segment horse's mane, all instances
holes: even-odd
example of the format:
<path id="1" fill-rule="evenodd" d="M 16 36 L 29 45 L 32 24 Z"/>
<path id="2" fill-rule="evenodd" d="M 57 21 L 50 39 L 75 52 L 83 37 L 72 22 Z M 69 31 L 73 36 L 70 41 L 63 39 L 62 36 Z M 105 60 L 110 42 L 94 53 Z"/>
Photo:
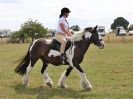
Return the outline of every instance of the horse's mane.
<path id="1" fill-rule="evenodd" d="M 84 35 L 84 31 L 82 30 L 83 31 L 73 32 L 74 33 L 71 37 L 67 38 L 71 41 L 78 41 L 82 40 L 82 36 Z"/>
<path id="2" fill-rule="evenodd" d="M 92 29 L 90 26 L 89 28 L 85 28 L 85 29 L 77 32 L 73 32 L 74 34 L 70 37 L 67 38 L 71 41 L 80 41 L 84 38 L 81 37 L 85 34 L 84 33 L 88 31 L 89 33 Z"/>

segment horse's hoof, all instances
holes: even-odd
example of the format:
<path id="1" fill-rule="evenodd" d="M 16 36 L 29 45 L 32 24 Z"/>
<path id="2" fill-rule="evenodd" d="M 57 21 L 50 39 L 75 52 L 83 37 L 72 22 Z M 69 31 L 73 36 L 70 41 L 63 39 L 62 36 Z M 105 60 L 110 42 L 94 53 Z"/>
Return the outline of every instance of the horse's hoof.
<path id="1" fill-rule="evenodd" d="M 84 89 L 88 91 L 90 91 L 92 89 L 92 85 L 88 83 L 84 82 L 81 81 L 80 86 Z"/>
<path id="2" fill-rule="evenodd" d="M 52 86 L 51 82 L 47 82 L 46 84 L 50 87 L 52 87 Z"/>
<path id="3" fill-rule="evenodd" d="M 92 88 L 90 86 L 89 88 L 85 88 L 86 91 L 91 91 Z"/>
<path id="4" fill-rule="evenodd" d="M 24 81 L 23 83 L 25 87 L 28 87 L 29 86 L 29 82 L 28 81 Z"/>
<path id="5" fill-rule="evenodd" d="M 29 83 L 25 83 L 27 84 L 24 84 L 24 87 L 29 87 Z"/>
<path id="6" fill-rule="evenodd" d="M 84 87 L 85 90 L 87 91 L 91 91 L 92 87 L 92 85 Z"/>
<path id="7" fill-rule="evenodd" d="M 67 88 L 69 87 L 65 84 L 66 85 L 61 85 L 57 87 L 63 88 Z"/>

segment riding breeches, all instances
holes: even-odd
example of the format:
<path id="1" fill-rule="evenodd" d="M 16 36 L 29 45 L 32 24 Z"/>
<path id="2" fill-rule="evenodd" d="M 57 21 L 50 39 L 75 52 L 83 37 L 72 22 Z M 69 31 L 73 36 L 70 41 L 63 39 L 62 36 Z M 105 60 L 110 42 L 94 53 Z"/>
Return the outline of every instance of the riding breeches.
<path id="1" fill-rule="evenodd" d="M 64 53 L 66 45 L 67 39 L 66 41 L 65 35 L 64 35 L 60 33 L 56 33 L 55 35 L 55 39 L 59 42 L 61 43 L 60 52 L 62 55 Z"/>

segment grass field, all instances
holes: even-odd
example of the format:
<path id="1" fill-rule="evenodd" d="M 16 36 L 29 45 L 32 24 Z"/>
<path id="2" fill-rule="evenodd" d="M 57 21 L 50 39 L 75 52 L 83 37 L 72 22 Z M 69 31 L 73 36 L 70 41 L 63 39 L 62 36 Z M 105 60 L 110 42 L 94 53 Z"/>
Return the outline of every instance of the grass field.
<path id="1" fill-rule="evenodd" d="M 24 55 L 25 55 L 28 48 L 29 44 L 1 44 L 0 47 L 0 99 L 133 99 L 133 44 L 131 43 L 107 43 L 105 49 L 101 50 L 92 44 L 85 56 L 84 60 L 81 65 L 84 70 L 85 71 L 88 78 L 93 86 L 93 89 L 90 91 L 84 91 L 79 85 L 80 78 L 76 70 L 73 70 L 71 74 L 66 81 L 66 82 L 69 87 L 68 89 L 62 89 L 58 88 L 57 84 L 60 76 L 67 66 L 55 67 L 51 65 L 49 65 L 49 74 L 52 79 L 54 83 L 53 88 L 50 88 L 46 86 L 43 82 L 43 77 L 40 72 L 42 63 L 39 60 L 33 69 L 30 75 L 30 86 L 26 88 L 23 86 L 22 81 L 22 77 L 14 73 L 14 68 L 16 67 L 17 63 L 15 63 L 15 61 L 22 57 Z"/>

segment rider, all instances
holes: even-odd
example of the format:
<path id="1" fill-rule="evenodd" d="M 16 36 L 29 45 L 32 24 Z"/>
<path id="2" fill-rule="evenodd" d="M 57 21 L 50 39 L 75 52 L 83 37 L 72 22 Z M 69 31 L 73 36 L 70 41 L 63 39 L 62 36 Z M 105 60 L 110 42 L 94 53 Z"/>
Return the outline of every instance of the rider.
<path id="1" fill-rule="evenodd" d="M 61 12 L 58 23 L 55 35 L 55 39 L 59 42 L 61 43 L 60 51 L 61 55 L 61 59 L 63 62 L 65 58 L 64 55 L 65 55 L 64 52 L 66 45 L 67 39 L 66 41 L 66 36 L 71 36 L 72 34 L 69 30 L 69 25 L 66 19 L 69 15 L 70 11 L 71 12 L 68 8 L 65 7 L 61 9 Z"/>

